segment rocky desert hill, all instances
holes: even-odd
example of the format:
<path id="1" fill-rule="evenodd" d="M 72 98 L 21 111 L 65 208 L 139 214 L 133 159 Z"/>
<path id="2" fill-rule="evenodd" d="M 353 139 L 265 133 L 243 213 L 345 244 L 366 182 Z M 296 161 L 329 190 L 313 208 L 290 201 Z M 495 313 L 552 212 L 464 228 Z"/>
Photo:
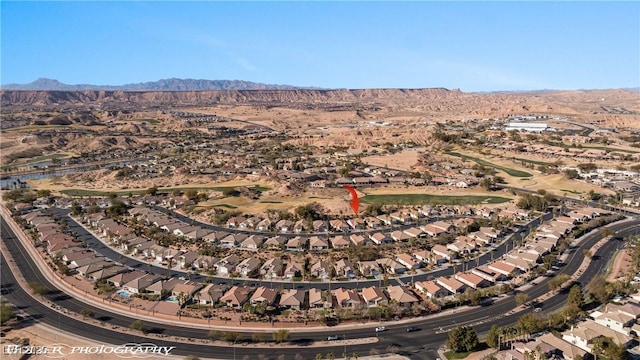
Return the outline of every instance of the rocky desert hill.
<path id="1" fill-rule="evenodd" d="M 69 91 L 32 91 L 4 90 L 0 91 L 1 104 L 3 108 L 42 108 L 79 107 L 126 108 L 237 105 L 263 105 L 269 107 L 283 107 L 332 111 L 347 110 L 384 110 L 391 112 L 399 108 L 417 111 L 423 113 L 458 114 L 464 116 L 500 116 L 525 113 L 550 113 L 570 115 L 604 114 L 613 115 L 640 115 L 640 93 L 627 90 L 558 91 L 523 93 L 465 93 L 456 89 L 433 88 L 429 89 L 363 89 L 313 90 L 305 89 L 283 90 L 219 90 L 197 91 L 135 91 L 91 90 Z"/>
<path id="2" fill-rule="evenodd" d="M 189 91 L 212 90 L 255 90 L 278 89 L 297 89 L 302 87 L 298 87 L 287 85 L 282 85 L 268 84 L 237 80 L 215 80 L 193 79 L 180 79 L 176 78 L 164 79 L 152 82 L 134 83 L 122 85 L 104 85 L 82 84 L 71 85 L 63 83 L 54 79 L 40 78 L 28 84 L 10 84 L 2 85 L 2 90 L 24 90 L 31 91 L 35 90 L 56 91 L 101 90 L 143 91 Z"/>
<path id="3" fill-rule="evenodd" d="M 93 90 L 71 91 L 32 91 L 4 90 L 0 92 L 2 106 L 46 106 L 50 105 L 65 106 L 82 105 L 86 106 L 97 105 L 136 104 L 139 106 L 190 105 L 247 104 L 269 104 L 273 105 L 292 104 L 302 105 L 307 104 L 348 104 L 381 101 L 386 103 L 431 100 L 452 100 L 463 93 L 458 90 L 436 89 L 373 89 L 351 90 L 220 90 L 198 91 L 115 91 Z"/>

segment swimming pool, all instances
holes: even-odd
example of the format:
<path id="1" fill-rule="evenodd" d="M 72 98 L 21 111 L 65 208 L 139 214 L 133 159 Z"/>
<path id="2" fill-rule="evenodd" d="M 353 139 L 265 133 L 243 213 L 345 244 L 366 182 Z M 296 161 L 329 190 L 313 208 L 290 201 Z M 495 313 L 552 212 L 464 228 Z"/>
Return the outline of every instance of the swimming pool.
<path id="1" fill-rule="evenodd" d="M 166 301 L 170 302 L 174 302 L 175 303 L 179 302 L 178 298 L 175 296 L 171 296 L 167 298 Z"/>
<path id="2" fill-rule="evenodd" d="M 117 295 L 120 297 L 125 298 L 132 296 L 131 295 L 129 292 L 122 290 L 118 292 L 117 291 Z"/>

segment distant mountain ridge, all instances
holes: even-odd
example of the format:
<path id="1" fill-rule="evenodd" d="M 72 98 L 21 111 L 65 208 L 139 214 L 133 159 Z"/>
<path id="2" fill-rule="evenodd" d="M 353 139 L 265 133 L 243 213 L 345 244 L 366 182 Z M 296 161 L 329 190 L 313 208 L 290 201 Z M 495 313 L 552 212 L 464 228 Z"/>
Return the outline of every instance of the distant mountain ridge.
<path id="1" fill-rule="evenodd" d="M 72 85 L 63 83 L 54 79 L 40 78 L 35 81 L 27 84 L 7 84 L 1 86 L 1 90 L 44 91 L 70 91 L 93 90 L 146 91 L 195 91 L 218 90 L 288 90 L 311 89 L 320 89 L 312 87 L 299 87 L 288 85 L 267 84 L 237 80 L 215 80 L 193 79 L 180 79 L 176 78 L 164 79 L 153 82 L 136 83 L 120 85 L 103 85 L 81 84 Z"/>

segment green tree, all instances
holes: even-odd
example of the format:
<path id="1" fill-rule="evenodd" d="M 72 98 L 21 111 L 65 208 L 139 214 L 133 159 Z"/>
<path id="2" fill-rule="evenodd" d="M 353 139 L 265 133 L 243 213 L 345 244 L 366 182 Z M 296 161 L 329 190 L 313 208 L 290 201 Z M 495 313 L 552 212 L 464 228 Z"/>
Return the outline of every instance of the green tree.
<path id="1" fill-rule="evenodd" d="M 116 199 L 112 199 L 111 204 L 111 206 L 107 209 L 107 213 L 111 216 L 114 217 L 121 216 L 125 214 L 127 210 L 126 204 L 125 204 L 121 201 Z"/>
<path id="2" fill-rule="evenodd" d="M 298 218 L 303 219 L 310 221 L 322 219 L 324 215 L 323 214 L 323 209 L 322 205 L 316 202 L 311 203 L 306 205 L 298 206 L 294 211 Z"/>
<path id="3" fill-rule="evenodd" d="M 602 304 L 604 304 L 609 301 L 613 295 L 611 289 L 610 285 L 603 276 L 596 276 L 591 280 L 587 286 L 587 290 L 596 300 Z"/>
<path id="4" fill-rule="evenodd" d="M 564 283 L 570 279 L 570 276 L 567 274 L 560 274 L 549 281 L 548 285 L 550 290 L 554 291 L 560 288 L 562 285 Z"/>
<path id="5" fill-rule="evenodd" d="M 0 325 L 3 325 L 8 321 L 13 318 L 14 314 L 13 309 L 11 305 L 6 303 L 1 305 L 0 306 Z"/>
<path id="6" fill-rule="evenodd" d="M 92 310 L 88 309 L 82 309 L 81 311 L 81 315 L 83 315 L 83 317 L 92 317 L 94 316 L 94 312 Z"/>
<path id="7" fill-rule="evenodd" d="M 281 343 L 289 340 L 290 336 L 290 334 L 289 330 L 283 329 L 277 331 L 272 333 L 272 337 L 275 342 L 277 343 Z"/>
<path id="8" fill-rule="evenodd" d="M 221 336 L 221 340 L 226 341 L 232 343 L 234 343 L 238 341 L 242 338 L 241 334 L 240 334 L 236 332 L 224 332 Z"/>
<path id="9" fill-rule="evenodd" d="M 185 191 L 185 197 L 190 200 L 195 201 L 197 200 L 198 196 L 198 191 L 195 189 L 189 189 Z"/>
<path id="10" fill-rule="evenodd" d="M 210 330 L 207 335 L 207 337 L 211 340 L 216 340 L 219 336 L 219 332 L 216 330 Z"/>
<path id="11" fill-rule="evenodd" d="M 148 188 L 145 192 L 146 194 L 154 196 L 157 195 L 158 191 L 158 187 L 156 186 L 155 186 Z"/>
<path id="12" fill-rule="evenodd" d="M 543 324 L 542 319 L 538 317 L 532 313 L 528 313 L 521 316 L 518 320 L 516 324 L 517 329 L 524 333 L 533 333 L 538 332 L 543 329 Z"/>
<path id="13" fill-rule="evenodd" d="M 48 293 L 48 291 L 47 287 L 43 284 L 39 282 L 30 282 L 29 285 L 34 295 L 38 295 L 42 298 L 44 295 Z"/>
<path id="14" fill-rule="evenodd" d="M 562 311 L 558 311 L 548 315 L 546 322 L 549 326 L 549 330 L 561 331 L 565 330 L 566 326 L 566 318 Z"/>
<path id="15" fill-rule="evenodd" d="M 477 348 L 479 341 L 478 343 L 477 333 L 471 327 L 467 326 L 458 326 L 450 331 L 447 339 L 446 346 L 451 349 L 455 352 L 469 352 L 474 350 Z"/>
<path id="16" fill-rule="evenodd" d="M 577 170 L 571 169 L 566 169 L 564 172 L 565 177 L 566 177 L 569 179 L 576 179 L 579 175 Z"/>
<path id="17" fill-rule="evenodd" d="M 71 214 L 74 216 L 78 216 L 78 215 L 82 214 L 83 210 L 82 206 L 76 201 L 74 201 L 71 206 Z"/>
<path id="18" fill-rule="evenodd" d="M 138 319 L 138 320 L 133 321 L 130 325 L 130 328 L 134 330 L 138 330 L 144 333 L 146 333 L 147 329 L 146 325 L 143 321 Z"/>
<path id="19" fill-rule="evenodd" d="M 523 305 L 527 303 L 529 299 L 529 297 L 526 293 L 520 292 L 518 292 L 515 296 L 515 300 L 517 305 L 519 306 Z"/>
<path id="20" fill-rule="evenodd" d="M 616 344 L 610 337 L 601 336 L 593 339 L 593 350 L 596 355 L 602 355 L 608 359 L 615 360 L 626 360 L 627 356 L 626 349 L 622 346 Z"/>
<path id="21" fill-rule="evenodd" d="M 503 334 L 501 328 L 494 324 L 490 329 L 487 335 L 486 344 L 495 349 L 499 349 L 500 341 L 500 339 Z"/>
<path id="22" fill-rule="evenodd" d="M 591 172 L 597 170 L 597 165 L 593 163 L 585 163 L 581 164 L 578 164 L 577 167 L 583 172 Z"/>
<path id="23" fill-rule="evenodd" d="M 569 292 L 567 301 L 567 305 L 570 306 L 574 307 L 580 310 L 583 308 L 584 304 L 584 298 L 581 287 L 580 286 L 576 284 L 571 287 Z"/>
<path id="24" fill-rule="evenodd" d="M 362 213 L 363 215 L 370 216 L 377 216 L 383 214 L 383 209 L 382 204 L 368 204 Z"/>

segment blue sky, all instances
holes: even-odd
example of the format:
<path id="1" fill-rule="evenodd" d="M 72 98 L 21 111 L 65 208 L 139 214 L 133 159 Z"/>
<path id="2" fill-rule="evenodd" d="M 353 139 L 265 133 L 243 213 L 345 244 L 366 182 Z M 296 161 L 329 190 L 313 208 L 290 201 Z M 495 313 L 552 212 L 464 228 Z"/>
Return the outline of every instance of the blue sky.
<path id="1" fill-rule="evenodd" d="M 52 78 L 70 84 L 118 85 L 170 78 L 221 79 L 331 88 L 422 88 L 435 87 L 458 88 L 467 91 L 640 87 L 640 1 L 612 2 L 428 2 L 212 2 L 208 1 L 192 2 L 15 2 L 2 0 L 1 5 L 1 83 L 28 83 L 40 77 Z"/>

